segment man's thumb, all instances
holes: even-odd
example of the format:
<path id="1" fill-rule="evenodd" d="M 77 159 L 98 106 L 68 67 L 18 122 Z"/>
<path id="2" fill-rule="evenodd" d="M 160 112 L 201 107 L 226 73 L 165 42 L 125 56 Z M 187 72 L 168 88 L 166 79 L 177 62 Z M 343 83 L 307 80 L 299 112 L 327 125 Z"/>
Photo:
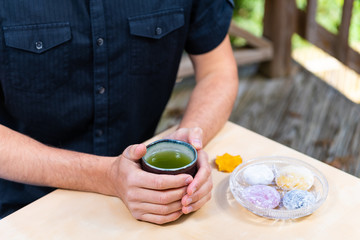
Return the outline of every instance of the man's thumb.
<path id="1" fill-rule="evenodd" d="M 146 151 L 146 146 L 143 144 L 134 144 L 129 146 L 124 150 L 123 155 L 126 158 L 130 160 L 137 160 L 141 158 L 145 155 Z"/>

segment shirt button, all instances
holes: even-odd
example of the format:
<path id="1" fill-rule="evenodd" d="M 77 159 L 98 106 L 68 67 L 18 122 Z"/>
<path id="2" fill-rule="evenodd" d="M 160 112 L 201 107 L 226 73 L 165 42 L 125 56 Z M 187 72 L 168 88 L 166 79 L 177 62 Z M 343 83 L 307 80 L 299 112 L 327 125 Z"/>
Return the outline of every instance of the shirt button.
<path id="1" fill-rule="evenodd" d="M 99 95 L 100 94 L 104 94 L 105 92 L 105 88 L 103 87 L 99 87 L 98 90 Z"/>
<path id="2" fill-rule="evenodd" d="M 157 35 L 161 35 L 162 33 L 162 28 L 161 27 L 157 27 L 155 30 L 155 34 Z"/>
<path id="3" fill-rule="evenodd" d="M 96 131 L 96 135 L 97 137 L 101 137 L 103 135 L 103 131 L 99 129 L 97 130 Z"/>
<path id="4" fill-rule="evenodd" d="M 102 46 L 104 42 L 104 39 L 102 38 L 98 38 L 96 42 L 98 46 Z"/>
<path id="5" fill-rule="evenodd" d="M 43 44 L 42 41 L 37 41 L 36 43 L 35 41 L 35 46 L 37 50 L 41 50 L 43 48 Z"/>

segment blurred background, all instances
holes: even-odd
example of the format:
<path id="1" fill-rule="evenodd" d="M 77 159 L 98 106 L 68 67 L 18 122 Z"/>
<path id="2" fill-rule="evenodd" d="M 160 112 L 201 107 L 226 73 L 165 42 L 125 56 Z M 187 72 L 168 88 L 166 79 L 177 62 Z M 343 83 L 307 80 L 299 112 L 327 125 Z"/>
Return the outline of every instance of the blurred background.
<path id="1" fill-rule="evenodd" d="M 336 59 L 307 41 L 301 38 L 297 33 L 292 36 L 292 58 L 302 65 L 307 69 L 340 91 L 351 100 L 360 104 L 360 75 L 343 64 Z M 233 17 L 234 22 L 242 28 L 259 37 L 263 36 L 263 23 L 265 0 L 234 0 L 235 6 Z M 338 34 L 341 22 L 344 0 L 317 0 L 316 22 L 322 26 L 330 32 L 334 34 Z M 349 30 L 349 45 L 358 52 L 360 52 L 360 0 L 355 0 L 353 3 L 352 15 Z M 247 44 L 244 38 L 231 36 L 231 40 L 234 47 L 242 47 Z M 307 5 L 307 0 L 296 0 L 296 4 L 299 9 L 305 10 Z"/>
<path id="2" fill-rule="evenodd" d="M 239 73 L 239 87 L 238 96 L 229 121 L 237 124 L 360 178 L 360 27 L 360 0 L 234 0 L 235 7 L 229 33 Z M 179 123 L 186 107 L 187 102 L 195 84 L 191 62 L 185 54 L 181 63 L 175 88 L 158 127 L 157 133 Z"/>

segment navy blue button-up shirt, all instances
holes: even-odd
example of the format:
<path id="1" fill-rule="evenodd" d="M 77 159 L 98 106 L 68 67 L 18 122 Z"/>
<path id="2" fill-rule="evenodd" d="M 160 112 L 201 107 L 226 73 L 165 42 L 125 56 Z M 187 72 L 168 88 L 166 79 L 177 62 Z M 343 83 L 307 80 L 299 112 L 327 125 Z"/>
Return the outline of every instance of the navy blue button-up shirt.
<path id="1" fill-rule="evenodd" d="M 184 50 L 191 54 L 199 54 L 207 52 L 216 47 L 225 37 L 232 14 L 232 0 L 86 0 L 26 0 L 0 0 L 0 123 L 46 144 L 57 147 L 99 155 L 113 156 L 121 154 L 126 146 L 143 141 L 152 136 L 162 112 L 170 96 L 176 76 L 180 59 Z M 0 179 L 0 212 L 2 216 L 46 194 L 53 189 L 20 184 Z"/>

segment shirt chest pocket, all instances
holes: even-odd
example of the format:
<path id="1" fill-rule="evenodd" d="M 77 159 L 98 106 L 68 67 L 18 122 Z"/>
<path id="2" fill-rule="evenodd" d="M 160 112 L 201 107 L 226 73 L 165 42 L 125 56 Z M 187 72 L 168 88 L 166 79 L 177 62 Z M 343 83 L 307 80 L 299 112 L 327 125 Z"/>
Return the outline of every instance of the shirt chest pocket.
<path id="1" fill-rule="evenodd" d="M 6 51 L 8 57 L 7 78 L 7 82 L 15 89 L 23 91 L 27 93 L 46 94 L 54 90 L 61 85 L 67 80 L 69 72 L 69 53 L 70 51 L 68 42 L 71 38 L 71 32 L 69 23 L 51 23 L 49 24 L 42 24 L 18 26 L 4 26 L 3 28 Z"/>
<path id="2" fill-rule="evenodd" d="M 159 73 L 160 68 L 166 68 L 167 64 L 171 64 L 170 58 L 174 57 L 175 54 L 181 52 L 183 47 L 181 37 L 185 35 L 182 30 L 185 22 L 184 17 L 184 10 L 180 8 L 178 9 L 173 9 L 161 10 L 148 14 L 128 18 L 131 38 L 131 69 L 133 74 L 144 74 Z"/>

